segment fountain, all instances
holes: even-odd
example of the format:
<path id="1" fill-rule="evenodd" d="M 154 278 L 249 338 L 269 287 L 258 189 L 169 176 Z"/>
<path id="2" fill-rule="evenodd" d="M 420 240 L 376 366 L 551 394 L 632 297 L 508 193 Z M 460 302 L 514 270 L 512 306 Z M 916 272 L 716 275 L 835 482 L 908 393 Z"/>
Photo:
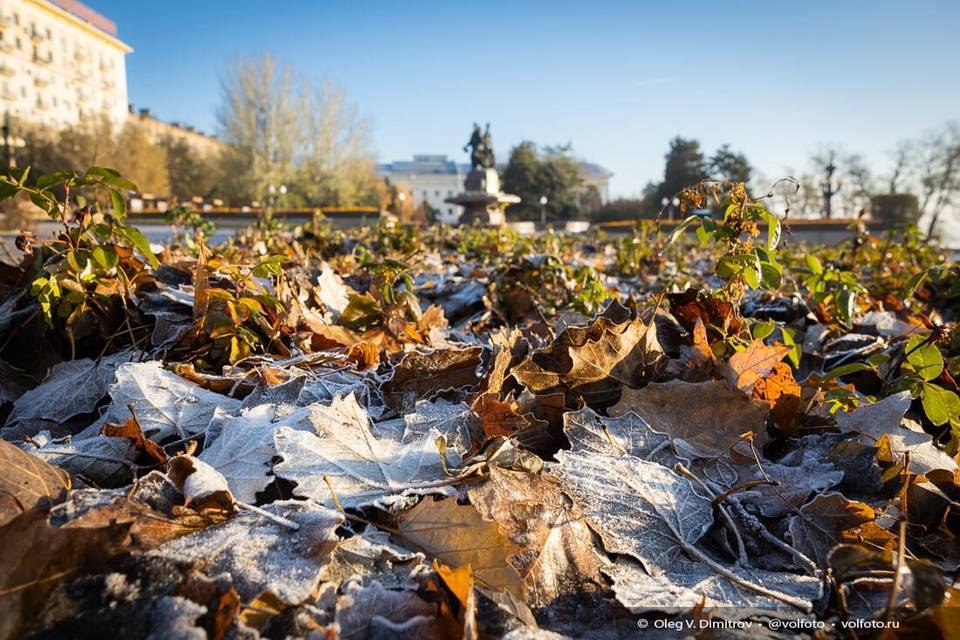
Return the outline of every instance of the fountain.
<path id="1" fill-rule="evenodd" d="M 478 222 L 487 225 L 499 226 L 505 224 L 505 208 L 510 204 L 520 203 L 521 199 L 515 195 L 503 193 L 500 189 L 500 178 L 496 169 L 489 124 L 482 133 L 479 124 L 475 123 L 472 136 L 463 150 L 471 149 L 471 170 L 466 176 L 463 192 L 444 201 L 462 206 L 464 210 L 459 220 L 459 224 L 473 224 Z"/>

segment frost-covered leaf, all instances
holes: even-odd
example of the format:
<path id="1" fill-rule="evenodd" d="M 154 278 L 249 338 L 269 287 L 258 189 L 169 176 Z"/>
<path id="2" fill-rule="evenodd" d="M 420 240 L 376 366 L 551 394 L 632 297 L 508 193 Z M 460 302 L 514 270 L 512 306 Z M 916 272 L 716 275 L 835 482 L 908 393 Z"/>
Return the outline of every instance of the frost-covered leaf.
<path id="1" fill-rule="evenodd" d="M 463 454 L 470 450 L 473 432 L 479 428 L 479 419 L 466 403 L 452 403 L 445 400 L 419 401 L 412 411 L 399 418 L 375 423 L 372 427 L 372 431 L 378 438 L 388 438 L 406 444 L 419 441 L 431 432 L 437 432 L 444 436 L 448 445 L 454 447 L 459 453 Z"/>
<path id="2" fill-rule="evenodd" d="M 234 498 L 229 489 L 227 481 L 222 474 L 208 464 L 190 455 L 179 455 L 170 459 L 167 463 L 167 476 L 175 487 L 184 497 L 184 506 L 197 509 L 210 506 L 232 511 L 235 507 Z"/>
<path id="3" fill-rule="evenodd" d="M 713 523 L 712 502 L 695 491 L 692 483 L 660 465 L 629 456 L 560 452 L 555 472 L 561 479 L 564 491 L 570 494 L 584 510 L 587 520 L 600 536 L 607 551 L 627 555 L 639 561 L 647 574 L 707 596 L 730 589 L 745 589 L 764 596 L 768 600 L 785 603 L 807 611 L 810 607 L 809 590 L 798 576 L 786 574 L 783 581 L 792 588 L 780 590 L 750 579 L 752 568 L 719 562 L 696 545 Z"/>
<path id="4" fill-rule="evenodd" d="M 745 480 L 774 480 L 778 486 L 758 485 L 738 494 L 743 504 L 755 507 L 764 517 L 775 518 L 785 516 L 803 505 L 813 494 L 820 493 L 839 484 L 843 479 L 844 473 L 836 469 L 830 461 L 821 458 L 817 450 L 803 451 L 797 465 L 789 465 L 774 463 L 765 463 L 762 470 L 755 467 L 751 477 Z"/>
<path id="5" fill-rule="evenodd" d="M 345 400 L 336 407 L 325 408 L 318 405 L 312 406 L 311 419 L 315 434 L 282 427 L 275 432 L 275 448 L 283 460 L 274 467 L 275 475 L 298 484 L 293 493 L 331 506 L 335 504 L 327 480 L 343 507 L 391 504 L 401 495 L 433 493 L 449 493 L 449 487 L 443 485 L 446 478 L 436 440 L 442 435 L 435 430 L 427 431 L 420 439 L 403 444 L 391 439 L 376 438 L 372 433 L 365 412 L 353 401 Z M 459 465 L 459 456 L 451 449 L 447 449 L 447 463 L 451 466 Z"/>
<path id="6" fill-rule="evenodd" d="M 798 514 L 789 519 L 789 533 L 795 547 L 809 557 L 816 560 L 822 567 L 826 567 L 827 557 L 832 548 L 843 541 L 842 532 L 874 520 L 875 512 L 871 507 L 863 503 L 849 500 L 839 493 L 828 493 L 819 496 L 801 508 Z"/>
<path id="7" fill-rule="evenodd" d="M 66 442 L 51 440 L 48 432 L 41 432 L 31 444 L 25 445 L 24 449 L 44 460 L 101 485 L 118 486 L 129 481 L 131 474 L 131 465 L 136 455 L 136 448 L 129 439 L 103 436 L 84 439 L 75 438 Z"/>
<path id="8" fill-rule="evenodd" d="M 685 547 L 695 544 L 714 523 L 711 501 L 696 492 L 690 482 L 661 465 L 630 456 L 620 456 L 562 451 L 556 455 L 561 462 L 555 469 L 565 491 L 581 505 L 588 519 L 600 535 L 607 551 L 630 555 L 640 562 L 650 573 L 664 573 Z"/>
<path id="9" fill-rule="evenodd" d="M 861 434 L 860 441 L 864 444 L 875 445 L 882 436 L 887 435 L 892 452 L 901 455 L 905 452 L 910 452 L 910 468 L 913 472 L 924 474 L 936 469 L 943 469 L 954 472 L 958 469 L 957 462 L 934 445 L 932 436 L 924 432 L 921 427 L 909 428 L 905 425 L 904 417 L 912 402 L 909 392 L 905 391 L 887 397 L 876 403 L 862 406 L 852 412 L 837 414 L 837 426 L 842 430 Z"/>
<path id="10" fill-rule="evenodd" d="M 488 480 L 468 491 L 470 502 L 485 520 L 496 522 L 501 532 L 521 549 L 510 558 L 510 564 L 520 572 L 526 604 L 536 608 L 544 607 L 560 596 L 576 596 L 595 589 L 602 582 L 599 573 L 599 554 L 594 545 L 593 535 L 585 523 L 578 507 L 564 496 L 556 479 L 549 476 L 506 470 L 491 465 Z"/>
<path id="11" fill-rule="evenodd" d="M 640 614 L 650 611 L 669 612 L 687 611 L 703 603 L 709 608 L 728 608 L 732 607 L 770 610 L 785 609 L 783 603 L 736 584 L 699 563 L 680 556 L 674 563 L 667 575 L 650 575 L 634 563 L 621 559 L 611 566 L 604 567 L 603 572 L 614 580 L 613 587 L 617 600 L 633 613 Z M 818 579 L 786 572 L 769 571 L 755 568 L 738 566 L 732 569 L 745 580 L 807 602 L 821 598 L 822 586 Z M 722 609 L 716 613 L 722 616 L 726 614 Z"/>
<path id="12" fill-rule="evenodd" d="M 639 458 L 656 462 L 671 467 L 679 461 L 670 449 L 671 439 L 668 434 L 656 431 L 641 417 L 632 411 L 617 417 L 608 418 L 600 416 L 589 407 L 576 412 L 568 412 L 564 414 L 564 433 L 570 442 L 572 451 L 589 452 L 612 455 L 629 455 Z"/>
<path id="13" fill-rule="evenodd" d="M 157 442 L 171 436 L 183 438 L 205 432 L 217 406 L 227 412 L 239 411 L 240 401 L 205 389 L 162 368 L 159 362 L 121 364 L 116 373 L 116 382 L 109 388 L 111 404 L 96 425 L 81 435 L 87 436 L 97 433 L 101 425 L 107 422 L 122 423 L 130 416 L 128 405 L 133 404 L 138 419 L 145 435 Z"/>
<path id="14" fill-rule="evenodd" d="M 536 394 L 560 391 L 583 397 L 588 405 L 596 407 L 607 406 L 615 402 L 619 390 L 626 385 L 640 384 L 664 355 L 657 340 L 655 324 L 647 325 L 639 318 L 630 320 L 627 310 L 615 303 L 585 326 L 575 326 L 564 329 L 550 347 L 535 352 L 513 369 L 513 376 Z"/>
<path id="15" fill-rule="evenodd" d="M 649 423 L 654 430 L 665 433 L 672 437 L 680 454 L 701 457 L 720 456 L 731 450 L 747 461 L 754 459 L 749 444 L 741 439 L 743 434 L 750 432 L 757 447 L 762 447 L 768 440 L 766 425 L 769 407 L 756 403 L 744 394 L 719 381 L 692 383 L 675 380 L 665 383 L 654 383 L 640 389 L 625 389 L 620 400 L 609 412 L 613 416 L 621 416 L 632 410 Z"/>
<path id="16" fill-rule="evenodd" d="M 243 411 L 239 417 L 229 416 L 220 408 L 216 409 L 208 430 L 204 450 L 197 457 L 212 466 L 225 477 L 233 494 L 241 501 L 252 503 L 256 501 L 256 494 L 265 489 L 272 480 L 271 474 L 272 460 L 277 454 L 274 442 L 275 431 L 283 426 L 295 429 L 313 429 L 309 419 L 310 409 L 301 409 L 285 416 L 277 415 L 276 405 L 265 404 Z"/>
<path id="17" fill-rule="evenodd" d="M 349 303 L 349 295 L 354 292 L 348 288 L 340 277 L 329 264 L 324 263 L 316 286 L 317 296 L 329 313 L 328 322 L 335 323 L 339 320 L 340 315 Z"/>
<path id="18" fill-rule="evenodd" d="M 381 390 L 384 400 L 392 407 L 412 406 L 417 400 L 427 400 L 445 390 L 461 390 L 474 388 L 482 381 L 481 375 L 483 347 L 468 347 L 456 349 L 439 349 L 428 352 L 412 352 L 407 354 L 395 368 L 391 378 L 382 385 Z"/>
<path id="19" fill-rule="evenodd" d="M 150 638 L 163 638 L 173 640 L 206 640 L 208 636 L 203 626 L 197 626 L 197 619 L 207 613 L 207 608 L 186 598 L 177 596 L 166 596 L 158 599 L 149 610 L 150 624 Z"/>
<path id="20" fill-rule="evenodd" d="M 63 362 L 54 366 L 42 384 L 25 393 L 17 399 L 5 424 L 12 425 L 21 420 L 42 419 L 63 422 L 75 416 L 92 412 L 103 397 L 107 395 L 108 387 L 114 380 L 118 367 L 134 358 L 135 352 L 126 351 L 109 356 L 96 361 L 85 358 Z"/>
<path id="21" fill-rule="evenodd" d="M 267 590 L 289 605 L 304 602 L 318 585 L 320 573 L 337 543 L 334 532 L 343 520 L 341 514 L 308 501 L 277 501 L 263 508 L 267 511 L 297 523 L 300 528 L 292 530 L 253 512 L 243 510 L 226 522 L 172 541 L 148 553 L 177 560 L 196 562 L 208 576 L 226 572 L 231 573 L 237 593 L 247 602 Z"/>
<path id="22" fill-rule="evenodd" d="M 355 582 L 348 584 L 336 603 L 336 621 L 340 630 L 339 637 L 344 640 L 359 640 L 367 638 L 416 638 L 426 640 L 441 640 L 446 637 L 437 617 L 437 606 L 422 599 L 412 590 L 388 590 L 374 580 L 368 587 Z"/>

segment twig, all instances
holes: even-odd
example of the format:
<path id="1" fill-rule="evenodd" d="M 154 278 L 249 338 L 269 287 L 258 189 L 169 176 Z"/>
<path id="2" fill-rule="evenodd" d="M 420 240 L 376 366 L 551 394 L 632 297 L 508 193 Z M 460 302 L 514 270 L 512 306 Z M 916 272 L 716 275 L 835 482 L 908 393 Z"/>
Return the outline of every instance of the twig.
<path id="1" fill-rule="evenodd" d="M 233 502 L 240 508 L 253 512 L 287 528 L 293 530 L 299 530 L 300 526 L 299 524 L 279 515 L 273 514 L 257 506 L 236 500 Z"/>
<path id="2" fill-rule="evenodd" d="M 724 506 L 716 501 L 716 494 L 698 477 L 681 463 L 677 463 L 674 468 L 679 472 L 702 487 L 714 501 L 714 506 L 716 506 L 722 515 L 727 524 L 727 528 L 731 531 L 737 543 L 737 551 L 738 561 L 745 564 L 747 561 L 747 555 L 744 543 L 740 533 L 733 519 Z"/>
<path id="3" fill-rule="evenodd" d="M 737 499 L 733 499 L 728 501 L 735 511 L 743 524 L 766 541 L 791 556 L 814 576 L 819 575 L 820 571 L 815 562 L 797 549 L 787 543 L 771 533 L 757 517 L 749 513 Z"/>
<path id="4" fill-rule="evenodd" d="M 905 536 L 907 521 L 904 519 L 899 522 L 898 549 L 894 575 L 884 617 L 884 622 L 889 622 L 893 615 L 901 585 L 901 580 L 905 562 L 905 550 L 906 540 Z"/>

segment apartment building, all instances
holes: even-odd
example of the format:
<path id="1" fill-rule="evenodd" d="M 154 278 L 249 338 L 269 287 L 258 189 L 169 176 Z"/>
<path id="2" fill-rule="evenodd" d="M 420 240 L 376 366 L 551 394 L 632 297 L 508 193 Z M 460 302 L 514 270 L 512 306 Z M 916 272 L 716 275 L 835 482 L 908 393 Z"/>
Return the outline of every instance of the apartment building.
<path id="1" fill-rule="evenodd" d="M 128 118 L 125 55 L 133 50 L 118 38 L 116 24 L 75 0 L 0 0 L 0 114 L 25 122 L 58 127 L 73 125 L 87 118 L 103 115 L 120 127 Z"/>

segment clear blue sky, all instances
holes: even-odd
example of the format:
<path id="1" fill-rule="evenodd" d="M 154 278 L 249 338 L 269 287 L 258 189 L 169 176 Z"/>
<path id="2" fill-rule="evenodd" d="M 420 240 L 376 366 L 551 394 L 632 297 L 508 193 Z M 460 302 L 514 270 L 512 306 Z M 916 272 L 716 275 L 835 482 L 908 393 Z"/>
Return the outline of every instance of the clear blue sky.
<path id="1" fill-rule="evenodd" d="M 647 180 L 659 177 L 668 140 L 676 134 L 698 138 L 709 152 L 724 141 L 743 151 L 764 175 L 777 178 L 787 167 L 800 170 L 821 143 L 864 154 L 878 172 L 888 163 L 888 151 L 899 139 L 917 135 L 960 114 L 960 2 L 874 1 L 718 2 L 642 1 L 386 2 L 170 0 L 163 2 L 88 0 L 88 4 L 118 23 L 120 37 L 134 48 L 127 65 L 130 100 L 161 117 L 215 130 L 221 70 L 234 58 L 268 51 L 309 77 L 337 81 L 372 122 L 372 139 L 381 162 L 407 158 L 414 153 L 445 153 L 465 161 L 461 149 L 473 121 L 490 121 L 499 156 L 524 138 L 543 144 L 572 142 L 577 153 L 614 171 L 613 195 L 637 194 Z"/>

